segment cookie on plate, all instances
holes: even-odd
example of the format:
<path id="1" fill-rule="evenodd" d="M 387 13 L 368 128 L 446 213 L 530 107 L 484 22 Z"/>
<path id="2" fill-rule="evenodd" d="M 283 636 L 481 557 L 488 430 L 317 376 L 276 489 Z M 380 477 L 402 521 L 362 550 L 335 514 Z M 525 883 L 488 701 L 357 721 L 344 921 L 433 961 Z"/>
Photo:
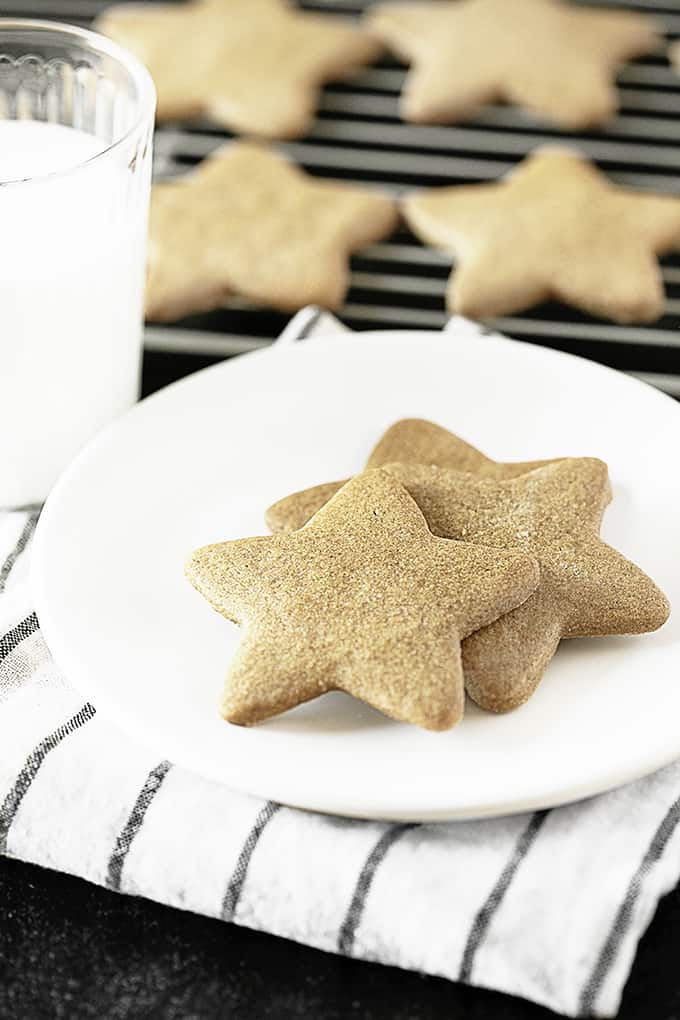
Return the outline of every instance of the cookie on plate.
<path id="1" fill-rule="evenodd" d="M 498 462 L 491 459 L 461 438 L 435 423 L 422 419 L 401 419 L 388 428 L 373 449 L 366 463 L 366 470 L 395 462 L 431 465 L 472 473 L 482 477 L 506 480 L 553 461 Z M 347 481 L 343 480 L 321 484 L 285 497 L 274 504 L 266 511 L 266 523 L 273 532 L 295 530 L 303 526 Z"/>
<path id="2" fill-rule="evenodd" d="M 459 640 L 521 604 L 536 590 L 539 578 L 536 560 L 528 554 L 434 537 L 415 501 L 395 478 L 378 469 L 355 478 L 340 490 L 301 531 L 221 543 L 196 550 L 186 568 L 188 579 L 219 613 L 244 627 L 242 640 L 227 674 L 222 709 L 227 721 L 250 725 L 335 689 L 347 692 L 395 719 L 433 730 L 449 729 L 460 720 L 465 702 Z"/>
<path id="3" fill-rule="evenodd" d="M 349 283 L 348 254 L 387 235 L 398 221 L 394 201 L 376 191 L 314 178 L 257 142 L 234 142 L 221 147 L 185 178 L 155 185 L 151 201 L 149 269 L 146 302 L 147 318 L 165 322 L 193 312 L 205 311 L 221 305 L 231 294 L 290 312 L 312 303 L 333 309 L 342 302 Z"/>
<path id="4" fill-rule="evenodd" d="M 614 78 L 619 65 L 631 58 L 653 53 L 662 45 L 653 19 L 637 13 L 597 9 L 551 0 L 441 0 L 435 3 L 387 3 L 371 8 L 368 24 L 399 57 L 412 64 L 401 99 L 402 118 L 416 122 L 453 122 L 473 116 L 479 108 L 489 103 L 508 102 L 524 107 L 568 129 L 581 129 L 603 124 L 618 108 Z"/>
<path id="5" fill-rule="evenodd" d="M 388 464 L 382 470 L 399 480 L 419 506 L 434 534 L 505 550 L 521 551 L 536 558 L 540 567 L 540 581 L 535 593 L 517 608 L 466 638 L 462 646 L 466 690 L 481 707 L 495 711 L 509 711 L 526 701 L 535 690 L 561 638 L 643 633 L 658 629 L 666 621 L 670 608 L 666 597 L 642 570 L 601 540 L 599 533 L 602 516 L 611 496 L 606 464 L 594 458 L 564 458 L 509 480 L 493 480 L 431 466 Z"/>
<path id="6" fill-rule="evenodd" d="M 656 257 L 680 245 L 680 198 L 615 187 L 591 162 L 574 150 L 544 147 L 529 155 L 511 174 L 495 183 L 443 187 L 413 193 L 404 200 L 403 210 L 410 227 L 423 241 L 450 253 L 457 262 L 447 290 L 448 309 L 473 318 L 512 314 L 547 300 L 558 300 L 592 314 L 623 323 L 653 321 L 664 313 L 664 287 Z"/>
<path id="7" fill-rule="evenodd" d="M 322 82 L 349 74 L 378 57 L 382 45 L 366 31 L 343 20 L 300 11 L 285 0 L 194 0 L 184 3 L 125 3 L 106 9 L 95 23 L 97 28 L 135 53 L 148 67 L 156 84 L 159 120 L 205 117 L 235 132 L 274 138 L 293 138 L 305 133 L 312 120 Z"/>

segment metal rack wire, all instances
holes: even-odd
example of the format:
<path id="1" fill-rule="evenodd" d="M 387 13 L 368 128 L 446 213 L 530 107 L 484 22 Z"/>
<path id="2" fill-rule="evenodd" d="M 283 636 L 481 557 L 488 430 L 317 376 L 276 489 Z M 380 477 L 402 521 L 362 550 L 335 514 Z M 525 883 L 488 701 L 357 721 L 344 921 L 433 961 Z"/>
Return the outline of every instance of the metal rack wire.
<path id="1" fill-rule="evenodd" d="M 561 132 L 514 108 L 495 106 L 487 109 L 472 122 L 457 126 L 408 125 L 398 120 L 397 99 L 406 71 L 388 58 L 344 83 L 331 84 L 324 91 L 318 116 L 307 138 L 278 146 L 313 174 L 383 187 L 395 195 L 417 187 L 490 180 L 509 169 L 537 144 L 568 141 L 589 155 L 612 179 L 627 186 L 680 194 L 680 76 L 660 57 L 630 63 L 619 75 L 621 111 L 602 131 L 575 135 Z M 680 397 L 680 252 L 662 261 L 667 298 L 664 317 L 651 326 L 622 326 L 596 320 L 561 305 L 547 304 L 521 315 L 491 320 L 489 324 L 511 336 L 593 358 L 646 379 Z M 352 283 L 340 317 L 354 329 L 409 327 L 437 329 L 445 322 L 444 290 L 451 263 L 443 256 L 423 246 L 403 227 L 385 242 L 366 248 L 352 260 Z M 145 337 L 148 349 L 224 357 L 270 343 L 285 325 L 287 316 L 235 300 L 213 313 L 191 317 L 171 326 L 148 326 Z M 156 176 L 173 176 L 184 172 L 231 136 L 206 123 L 164 124 L 156 132 Z M 7 0 L 2 15 L 45 17 L 87 25 L 107 4 L 102 0 Z M 680 7 L 671 0 L 587 0 L 591 6 L 624 7 L 653 14 L 669 37 L 680 36 Z M 370 5 L 362 0 L 301 0 L 303 8 L 357 17 Z"/>

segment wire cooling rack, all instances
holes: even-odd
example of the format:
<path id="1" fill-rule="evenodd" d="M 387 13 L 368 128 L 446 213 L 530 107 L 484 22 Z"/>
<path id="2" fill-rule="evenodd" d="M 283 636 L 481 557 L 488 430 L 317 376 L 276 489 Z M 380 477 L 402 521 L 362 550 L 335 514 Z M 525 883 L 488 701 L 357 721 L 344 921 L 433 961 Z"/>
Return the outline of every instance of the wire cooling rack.
<path id="1" fill-rule="evenodd" d="M 407 125 L 399 120 L 396 108 L 406 69 L 387 59 L 344 82 L 326 86 L 314 127 L 304 139 L 278 145 L 312 174 L 382 187 L 394 195 L 419 187 L 492 180 L 507 171 L 536 145 L 567 140 L 593 159 L 613 180 L 623 185 L 680 195 L 680 78 L 663 58 L 650 58 L 629 63 L 619 75 L 621 110 L 602 132 L 563 133 L 512 107 L 492 106 L 464 126 Z M 561 305 L 549 303 L 521 315 L 489 320 L 489 325 L 513 337 L 582 355 L 636 375 L 680 397 L 680 252 L 661 261 L 667 296 L 664 316 L 652 326 L 621 326 L 597 320 Z M 402 226 L 389 240 L 366 248 L 352 259 L 351 288 L 339 315 L 353 329 L 414 328 L 437 329 L 445 323 L 444 294 L 451 261 L 421 244 Z M 149 326 L 146 331 L 146 349 L 214 357 L 227 356 L 272 343 L 289 317 L 242 301 L 232 301 L 214 312 L 188 318 L 170 326 Z M 232 136 L 208 123 L 165 124 L 156 131 L 155 173 L 159 179 L 183 173 Z M 6 0 L 3 16 L 41 17 L 88 25 L 106 5 L 103 0 Z M 672 0 L 589 0 L 590 6 L 627 8 L 652 14 L 670 39 L 680 35 L 680 5 Z M 358 17 L 370 4 L 361 0 L 301 0 L 304 9 Z"/>

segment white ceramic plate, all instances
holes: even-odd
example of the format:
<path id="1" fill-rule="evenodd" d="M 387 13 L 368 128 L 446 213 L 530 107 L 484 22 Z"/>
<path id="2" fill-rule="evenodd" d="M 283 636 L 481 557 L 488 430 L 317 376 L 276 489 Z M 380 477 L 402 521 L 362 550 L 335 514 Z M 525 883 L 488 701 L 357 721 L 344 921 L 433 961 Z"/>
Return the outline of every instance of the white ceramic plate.
<path id="1" fill-rule="evenodd" d="M 307 341 L 292 347 L 257 352 L 197 373 L 140 404 L 92 443 L 68 469 L 49 498 L 35 538 L 34 575 L 37 609 L 47 641 L 66 674 L 99 709 L 160 755 L 235 788 L 297 806 L 360 817 L 433 820 L 490 815 L 552 805 L 601 791 L 653 770 L 680 754 L 680 468 L 680 405 L 635 380 L 580 359 L 498 337 L 462 339 L 429 333 L 396 332 Z M 522 460 L 567 455 L 598 455 L 610 464 L 615 495 L 602 535 L 652 574 L 679 609 L 662 631 L 648 637 L 565 641 L 537 694 L 524 708 L 505 716 L 487 715 L 471 705 L 458 729 L 437 735 L 393 722 L 342 694 L 331 694 L 250 730 L 227 725 L 216 711 L 224 672 L 239 639 L 238 629 L 212 611 L 182 577 L 185 558 L 196 545 L 264 532 L 263 511 L 273 500 L 298 488 L 357 472 L 380 432 L 403 416 L 425 416 L 453 430 L 496 458 Z"/>

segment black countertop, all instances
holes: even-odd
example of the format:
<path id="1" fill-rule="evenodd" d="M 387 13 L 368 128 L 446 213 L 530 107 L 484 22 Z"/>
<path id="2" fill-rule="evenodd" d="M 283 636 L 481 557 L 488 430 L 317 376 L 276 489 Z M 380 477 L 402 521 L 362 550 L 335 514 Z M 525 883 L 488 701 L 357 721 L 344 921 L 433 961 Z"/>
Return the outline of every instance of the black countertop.
<path id="1" fill-rule="evenodd" d="M 213 1020 L 414 1020 L 547 1020 L 556 1014 L 517 999 L 403 971 L 323 953 L 281 939 L 100 889 L 73 877 L 53 873 L 19 862 L 0 858 L 0 1020 L 131 1020 Z M 680 979 L 677 959 L 680 942 L 680 889 L 663 899 L 656 916 L 642 943 L 624 998 L 619 1020 L 678 1020 L 680 1016 Z M 190 357 L 151 354 L 145 358 L 145 392 L 149 392 L 209 362 Z"/>
<path id="2" fill-rule="evenodd" d="M 518 999 L 404 971 L 327 954 L 288 941 L 110 892 L 73 878 L 10 860 L 0 860 L 0 1017 L 4 1020 L 213 1020 L 403 1020 L 548 1020 L 556 1014 Z M 680 932 L 680 894 L 677 890 L 663 900 L 641 947 L 624 998 L 619 1020 L 673 1020 L 680 1016 L 680 984 L 677 961 Z"/>

